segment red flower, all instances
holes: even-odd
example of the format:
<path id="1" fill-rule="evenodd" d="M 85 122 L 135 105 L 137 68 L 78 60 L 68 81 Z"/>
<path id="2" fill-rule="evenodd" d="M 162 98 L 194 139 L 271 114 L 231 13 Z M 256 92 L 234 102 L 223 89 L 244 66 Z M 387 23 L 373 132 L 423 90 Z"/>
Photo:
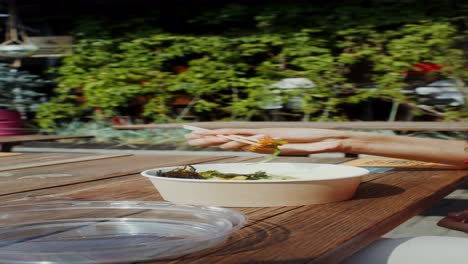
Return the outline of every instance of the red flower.
<path id="1" fill-rule="evenodd" d="M 122 119 L 118 117 L 113 117 L 109 120 L 114 124 L 119 125 L 123 125 Z"/>
<path id="2" fill-rule="evenodd" d="M 402 74 L 424 74 L 430 72 L 440 71 L 443 67 L 443 66 L 436 64 L 428 62 L 421 62 L 423 63 L 418 63 L 412 64 L 412 66 L 421 69 L 418 71 L 412 71 L 402 72 Z"/>

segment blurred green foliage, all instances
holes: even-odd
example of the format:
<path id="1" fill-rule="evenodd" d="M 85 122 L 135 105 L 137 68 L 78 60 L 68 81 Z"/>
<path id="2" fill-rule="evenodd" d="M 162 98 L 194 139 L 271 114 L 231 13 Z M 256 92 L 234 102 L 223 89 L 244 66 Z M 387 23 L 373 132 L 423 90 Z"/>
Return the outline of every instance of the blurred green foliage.
<path id="1" fill-rule="evenodd" d="M 45 99 L 45 94 L 37 91 L 41 88 L 47 87 L 52 82 L 40 78 L 40 76 L 32 74 L 27 71 L 19 71 L 15 68 L 13 68 L 4 63 L 0 63 L 0 110 L 5 109 L 19 111 L 22 115 L 26 115 L 27 113 L 34 112 L 41 102 L 41 98 Z"/>
<path id="2" fill-rule="evenodd" d="M 135 145 L 141 144 L 152 145 L 169 145 L 174 148 L 183 149 L 190 147 L 186 144 L 182 144 L 186 142 L 184 136 L 187 132 L 187 130 L 181 129 L 169 129 L 171 130 L 157 129 L 131 130 L 118 130 L 112 129 L 111 123 L 104 121 L 89 122 L 85 123 L 78 121 L 74 121 L 64 124 L 63 123 L 57 133 L 63 135 L 90 135 L 94 136 L 92 143 L 114 143 L 115 147 L 124 146 L 135 148 L 139 148 Z M 89 142 L 87 139 L 85 142 Z"/>
<path id="3" fill-rule="evenodd" d="M 466 64 L 466 47 L 468 43 L 468 5 L 458 1 L 348 1 L 344 4 L 333 1 L 318 4 L 313 2 L 293 1 L 286 3 L 272 3 L 249 5 L 236 4 L 202 7 L 192 2 L 193 12 L 187 5 L 182 13 L 173 12 L 168 15 L 164 10 L 134 19 L 116 20 L 101 18 L 87 18 L 79 21 L 76 31 L 77 40 L 73 55 L 63 59 L 62 66 L 57 70 L 59 83 L 54 99 L 40 107 L 36 118 L 42 128 L 52 129 L 60 122 L 69 118 L 89 115 L 93 108 L 101 108 L 105 116 L 127 115 L 129 107 L 143 106 L 139 113 L 148 121 L 163 122 L 180 120 L 189 115 L 201 116 L 209 120 L 248 120 L 264 114 L 260 106 L 273 102 L 277 96 L 271 91 L 271 84 L 285 78 L 304 77 L 314 81 L 316 88 L 305 90 L 292 89 L 282 100 L 299 95 L 303 100 L 297 112 L 304 116 L 304 120 L 344 120 L 348 118 L 344 105 L 355 105 L 373 98 L 379 98 L 400 103 L 413 103 L 413 99 L 401 93 L 401 88 L 407 85 L 401 72 L 414 70 L 410 65 L 420 62 L 430 62 L 443 65 L 442 75 L 463 81 L 468 79 Z M 181 112 L 175 112 L 172 102 L 180 95 L 189 97 L 190 101 Z M 468 111 L 454 111 L 448 109 L 447 119 L 467 118 Z M 460 87 L 466 94 L 466 87 Z M 78 98 L 85 98 L 80 104 Z"/>

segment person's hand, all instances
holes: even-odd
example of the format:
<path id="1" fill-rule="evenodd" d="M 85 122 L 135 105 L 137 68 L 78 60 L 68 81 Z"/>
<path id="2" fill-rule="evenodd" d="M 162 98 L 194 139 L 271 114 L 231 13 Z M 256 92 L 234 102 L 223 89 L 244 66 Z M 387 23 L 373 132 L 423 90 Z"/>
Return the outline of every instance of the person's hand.
<path id="1" fill-rule="evenodd" d="M 468 233 L 468 210 L 462 211 L 464 212 L 449 213 L 448 216 L 440 220 L 437 224 L 438 225 L 447 228 Z"/>
<path id="2" fill-rule="evenodd" d="M 220 129 L 203 132 L 194 132 L 184 135 L 188 141 L 188 144 L 195 146 L 217 146 L 223 149 L 230 150 L 249 149 L 247 144 L 241 143 L 218 137 L 215 135 L 240 135 L 256 139 L 267 137 L 284 140 L 288 143 L 279 147 L 281 154 L 288 155 L 296 155 L 339 151 L 343 151 L 342 141 L 345 137 L 343 132 L 335 130 L 317 129 L 293 128 L 267 128 L 263 129 Z M 271 150 L 263 149 L 255 152 L 264 153 L 271 153 Z"/>

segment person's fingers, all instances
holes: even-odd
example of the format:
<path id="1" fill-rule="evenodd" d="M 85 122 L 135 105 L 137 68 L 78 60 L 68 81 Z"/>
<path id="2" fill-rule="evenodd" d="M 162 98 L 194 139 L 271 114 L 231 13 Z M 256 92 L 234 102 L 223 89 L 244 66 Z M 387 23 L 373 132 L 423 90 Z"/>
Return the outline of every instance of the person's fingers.
<path id="1" fill-rule="evenodd" d="M 228 141 L 228 142 L 219 146 L 221 149 L 230 150 L 238 150 L 240 149 L 250 151 L 250 147 L 251 145 L 245 143 L 234 141 Z M 264 135 L 255 135 L 247 138 L 251 139 L 260 139 L 264 137 Z"/>
<path id="2" fill-rule="evenodd" d="M 260 154 L 271 154 L 275 151 L 273 149 L 269 148 L 258 148 L 252 149 L 252 147 L 253 146 L 249 145 L 242 148 L 242 149 L 246 151 L 252 152 Z"/>
<path id="3" fill-rule="evenodd" d="M 468 221 L 468 210 L 464 210 L 463 213 L 465 217 L 465 219 L 467 219 Z"/>
<path id="4" fill-rule="evenodd" d="M 230 140 L 214 136 L 210 137 L 211 136 L 205 136 L 207 137 L 203 137 L 191 139 L 190 138 L 187 142 L 188 144 L 194 146 L 212 146 L 221 145 L 229 141 Z"/>
<path id="5" fill-rule="evenodd" d="M 249 145 L 244 143 L 232 141 L 230 141 L 224 144 L 220 145 L 219 144 L 219 148 L 226 150 L 236 150 L 243 149 L 244 151 L 244 147 L 246 147 L 251 146 Z"/>
<path id="6" fill-rule="evenodd" d="M 287 144 L 278 146 L 281 155 L 303 155 L 317 153 L 328 152 L 332 151 L 336 148 L 338 143 L 330 141 L 331 142 L 322 142 L 303 144 L 305 143 L 299 144 Z M 252 152 L 263 154 L 271 154 L 275 151 L 273 149 L 265 148 L 258 148 Z M 250 151 L 250 149 L 244 149 Z"/>
<path id="7" fill-rule="evenodd" d="M 281 155 L 302 155 L 315 153 L 328 152 L 336 150 L 339 145 L 339 141 L 326 141 L 322 142 L 303 144 L 288 144 L 280 146 L 279 147 Z M 252 151 L 251 146 L 240 142 L 231 141 L 226 143 L 219 146 L 221 148 L 227 150 L 238 150 L 240 149 L 257 153 L 264 154 L 271 154 L 275 151 L 273 149 L 265 148 L 257 148 L 253 151 Z M 262 138 L 264 135 L 257 135 L 249 138 Z"/>
<path id="8" fill-rule="evenodd" d="M 466 211 L 456 212 L 452 212 L 448 214 L 448 216 L 440 220 L 437 224 L 438 225 L 443 227 L 468 233 L 468 210 L 464 210 Z"/>
<path id="9" fill-rule="evenodd" d="M 459 212 L 450 212 L 447 217 L 456 221 L 463 221 L 467 219 L 468 219 L 468 211 L 463 211 Z"/>
<path id="10" fill-rule="evenodd" d="M 320 142 L 301 144 L 286 144 L 278 147 L 281 151 L 281 154 L 288 155 L 311 154 L 315 153 L 330 152 L 337 150 L 339 146 L 340 142 L 338 141 L 322 141 L 324 142 Z"/>
<path id="11" fill-rule="evenodd" d="M 442 219 L 436 224 L 439 226 L 447 228 L 464 232 L 468 232 L 468 223 L 466 223 L 463 221 L 461 221 L 455 220 L 449 217 L 446 217 Z"/>
<path id="12" fill-rule="evenodd" d="M 202 138 L 203 136 L 198 134 L 192 133 L 188 133 L 184 135 L 184 136 L 187 140 L 194 139 Z"/>

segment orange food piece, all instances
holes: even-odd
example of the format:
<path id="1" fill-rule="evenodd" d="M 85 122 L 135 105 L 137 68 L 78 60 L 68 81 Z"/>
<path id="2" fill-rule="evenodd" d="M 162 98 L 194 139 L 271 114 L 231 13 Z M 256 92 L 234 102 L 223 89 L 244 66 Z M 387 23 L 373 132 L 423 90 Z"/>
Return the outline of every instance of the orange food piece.
<path id="1" fill-rule="evenodd" d="M 280 139 L 274 139 L 270 137 L 264 137 L 258 141 L 259 145 L 252 145 L 249 149 L 250 151 L 263 150 L 277 150 L 278 148 L 278 146 L 283 145 L 287 143 L 288 142 Z"/>

